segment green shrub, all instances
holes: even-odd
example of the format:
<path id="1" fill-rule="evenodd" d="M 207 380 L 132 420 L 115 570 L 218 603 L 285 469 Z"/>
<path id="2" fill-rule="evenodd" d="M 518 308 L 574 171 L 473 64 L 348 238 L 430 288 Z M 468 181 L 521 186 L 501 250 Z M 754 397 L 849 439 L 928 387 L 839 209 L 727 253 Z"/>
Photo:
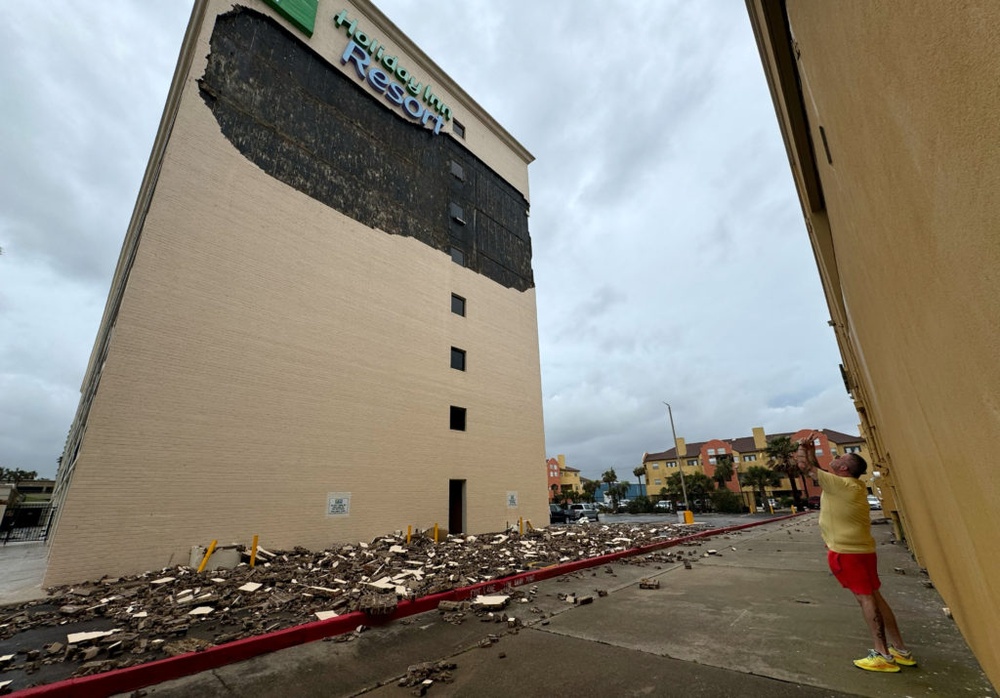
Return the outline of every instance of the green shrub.
<path id="1" fill-rule="evenodd" d="M 721 513 L 739 513 L 743 511 L 744 505 L 741 496 L 729 490 L 720 490 L 715 492 L 711 493 L 710 497 L 712 504 L 714 510 Z"/>

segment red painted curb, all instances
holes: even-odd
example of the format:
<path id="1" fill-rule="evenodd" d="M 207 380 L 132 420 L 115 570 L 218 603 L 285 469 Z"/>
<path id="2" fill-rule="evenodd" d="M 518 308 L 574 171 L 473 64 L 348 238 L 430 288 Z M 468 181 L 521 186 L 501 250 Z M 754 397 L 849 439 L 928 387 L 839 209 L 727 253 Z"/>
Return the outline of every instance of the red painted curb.
<path id="1" fill-rule="evenodd" d="M 705 531 L 644 546 L 631 548 L 601 556 L 543 568 L 498 580 L 490 581 L 398 603 L 395 613 L 374 619 L 361 612 L 304 624 L 265 634 L 210 647 L 204 650 L 84 677 L 74 678 L 17 691 L 9 695 L 19 698 L 77 698 L 84 696 L 95 698 L 134 691 L 140 688 L 208 670 L 293 646 L 347 633 L 361 625 L 380 624 L 435 609 L 441 601 L 462 601 L 475 596 L 518 587 L 576 571 L 606 564 L 626 557 L 644 554 L 693 540 L 714 536 L 800 516 L 808 512 L 803 512 L 756 522 Z"/>

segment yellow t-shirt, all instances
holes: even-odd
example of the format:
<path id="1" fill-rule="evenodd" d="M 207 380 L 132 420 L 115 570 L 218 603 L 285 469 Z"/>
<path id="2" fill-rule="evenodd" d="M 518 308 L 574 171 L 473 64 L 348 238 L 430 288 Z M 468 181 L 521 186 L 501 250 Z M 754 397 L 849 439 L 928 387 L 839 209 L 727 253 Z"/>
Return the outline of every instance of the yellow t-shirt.
<path id="1" fill-rule="evenodd" d="M 859 479 L 839 476 L 817 468 L 815 472 L 822 490 L 820 508 L 819 524 L 822 537 L 828 548 L 836 553 L 866 553 L 875 552 L 875 542 L 870 529 L 870 510 L 867 500 L 867 487 Z"/>

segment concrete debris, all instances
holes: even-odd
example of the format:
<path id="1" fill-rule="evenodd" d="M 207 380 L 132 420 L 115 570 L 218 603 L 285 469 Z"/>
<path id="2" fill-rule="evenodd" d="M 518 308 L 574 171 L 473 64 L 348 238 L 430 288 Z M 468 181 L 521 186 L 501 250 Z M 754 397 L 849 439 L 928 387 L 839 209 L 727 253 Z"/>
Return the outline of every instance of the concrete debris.
<path id="1" fill-rule="evenodd" d="M 639 581 L 639 589 L 660 589 L 660 583 L 658 579 L 644 578 Z"/>
<path id="2" fill-rule="evenodd" d="M 442 661 L 422 663 L 408 667 L 406 676 L 398 682 L 398 687 L 416 687 L 411 693 L 418 696 L 424 696 L 428 688 L 436 681 L 444 683 L 452 683 L 454 679 L 452 672 L 457 668 L 457 664 L 442 660 Z"/>
<path id="3" fill-rule="evenodd" d="M 273 552 L 257 547 L 255 568 L 249 567 L 250 551 L 239 547 L 240 564 L 197 574 L 196 567 L 179 565 L 119 578 L 108 578 L 50 589 L 48 598 L 0 608 L 0 674 L 14 672 L 13 691 L 26 687 L 42 668 L 47 682 L 132 666 L 309 622 L 316 622 L 359 611 L 382 619 L 395 612 L 399 600 L 431 596 L 479 582 L 494 581 L 561 563 L 587 559 L 688 535 L 692 529 L 683 525 L 595 524 L 585 527 L 532 528 L 520 535 L 516 529 L 478 535 L 443 535 L 435 544 L 432 531 L 419 531 L 408 540 L 402 532 L 316 552 L 301 548 Z M 512 603 L 544 618 L 544 613 L 533 604 L 538 586 L 516 588 L 462 602 L 443 601 L 439 606 L 442 622 L 459 624 L 471 619 L 499 624 L 506 632 L 518 632 L 522 621 L 502 611 Z M 614 563 L 634 565 L 689 563 L 678 548 L 624 558 Z M 424 676 L 407 686 L 416 687 L 424 681 L 448 682 L 453 665 L 421 665 Z M 355 641 L 365 629 L 362 625 L 354 631 L 330 639 L 337 642 Z M 53 642 L 45 627 L 65 632 L 65 642 Z M 594 596 L 574 595 L 565 600 L 579 604 L 593 603 Z M 580 570 L 557 579 L 584 578 Z M 614 567 L 606 565 L 603 573 L 615 577 Z M 593 589 L 597 597 L 606 596 L 607 590 Z"/>
<path id="4" fill-rule="evenodd" d="M 474 599 L 472 603 L 473 609 L 484 608 L 482 609 L 496 610 L 505 608 L 511 596 L 503 595 L 490 595 L 488 596 L 479 596 Z"/>

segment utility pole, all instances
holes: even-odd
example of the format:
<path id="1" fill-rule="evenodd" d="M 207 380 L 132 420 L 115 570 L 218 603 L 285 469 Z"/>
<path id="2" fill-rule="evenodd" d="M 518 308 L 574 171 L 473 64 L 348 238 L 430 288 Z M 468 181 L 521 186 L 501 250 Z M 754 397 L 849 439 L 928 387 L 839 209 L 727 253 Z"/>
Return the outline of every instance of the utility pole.
<path id="1" fill-rule="evenodd" d="M 672 413 L 671 405 L 664 401 L 663 404 L 667 405 L 673 439 L 675 454 L 680 471 L 682 490 L 684 499 L 685 509 L 690 511 L 683 470 L 683 463 L 677 447 L 677 440 Z"/>

